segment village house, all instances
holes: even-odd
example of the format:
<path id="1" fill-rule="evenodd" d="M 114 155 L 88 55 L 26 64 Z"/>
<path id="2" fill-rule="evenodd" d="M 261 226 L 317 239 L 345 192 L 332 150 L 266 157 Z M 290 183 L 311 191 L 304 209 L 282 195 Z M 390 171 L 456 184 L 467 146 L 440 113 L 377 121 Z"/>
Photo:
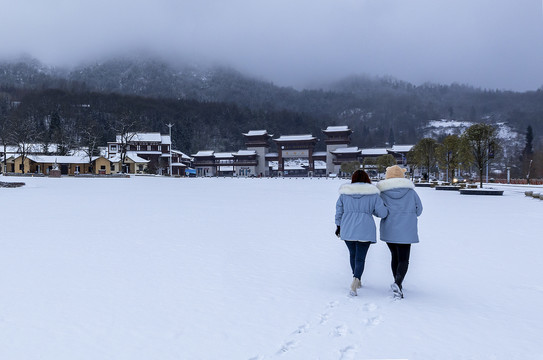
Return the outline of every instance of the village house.
<path id="1" fill-rule="evenodd" d="M 127 154 L 123 170 L 121 163 L 119 168 L 115 168 L 115 172 L 123 172 L 133 174 L 139 174 L 146 173 L 166 175 L 166 174 L 184 176 L 186 168 L 190 168 L 191 162 L 191 158 L 182 152 L 171 149 L 171 136 L 153 132 L 147 133 L 133 133 L 125 135 L 116 135 L 116 142 L 108 142 L 107 146 L 108 158 L 113 160 L 116 164 L 120 162 L 123 152 Z"/>
<path id="2" fill-rule="evenodd" d="M 26 173 L 48 175 L 53 168 L 57 166 L 62 175 L 97 174 L 110 174 L 111 162 L 102 156 L 95 156 L 90 159 L 86 156 L 70 156 L 48 155 L 26 155 L 23 162 L 23 155 L 14 156 L 13 163 L 14 173 L 19 174 Z"/>
<path id="3" fill-rule="evenodd" d="M 341 164 L 348 162 L 358 162 L 363 163 L 365 158 L 370 160 L 366 162 L 373 163 L 379 156 L 391 154 L 399 165 L 407 166 L 406 155 L 414 145 L 395 145 L 389 148 L 367 149 L 350 146 L 352 130 L 345 126 L 330 126 L 322 131 L 325 136 L 326 151 L 314 151 L 319 140 L 311 134 L 297 135 L 283 135 L 275 139 L 265 130 L 252 130 L 242 135 L 246 138 L 247 150 L 240 150 L 236 152 L 216 152 L 212 150 L 199 151 L 192 155 L 194 159 L 193 165 L 197 176 L 325 176 L 335 174 L 341 174 Z M 271 139 L 276 145 L 277 152 L 269 152 Z"/>

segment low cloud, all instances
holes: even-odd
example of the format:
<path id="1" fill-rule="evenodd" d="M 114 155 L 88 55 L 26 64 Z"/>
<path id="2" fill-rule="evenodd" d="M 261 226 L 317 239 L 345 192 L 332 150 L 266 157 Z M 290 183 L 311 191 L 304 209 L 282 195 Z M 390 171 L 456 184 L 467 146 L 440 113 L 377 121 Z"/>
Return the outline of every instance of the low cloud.
<path id="1" fill-rule="evenodd" d="M 25 52 L 49 64 L 71 65 L 124 51 L 148 50 L 166 56 L 223 63 L 282 85 L 299 87 L 354 74 L 388 75 L 412 82 L 467 83 L 478 87 L 520 90 L 533 90 L 543 85 L 543 20 L 541 1 L 529 0 L 518 2 L 507 1 L 367 0 L 266 1 L 236 0 L 224 2 L 204 0 L 111 1 L 97 0 L 90 2 L 55 0 L 48 1 L 27 0 L 12 3 L 0 13 L 0 57 L 12 56 Z"/>

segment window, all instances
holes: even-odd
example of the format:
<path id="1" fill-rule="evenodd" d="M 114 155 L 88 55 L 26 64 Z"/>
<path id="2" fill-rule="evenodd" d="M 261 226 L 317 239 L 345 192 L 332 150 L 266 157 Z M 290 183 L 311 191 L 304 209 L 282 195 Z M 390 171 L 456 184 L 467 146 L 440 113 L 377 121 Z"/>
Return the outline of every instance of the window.
<path id="1" fill-rule="evenodd" d="M 103 170 L 107 169 L 106 168 L 106 166 L 105 165 L 101 165 L 100 169 Z"/>
<path id="2" fill-rule="evenodd" d="M 116 152 L 118 148 L 117 145 L 112 145 L 111 144 L 110 149 L 112 152 Z"/>

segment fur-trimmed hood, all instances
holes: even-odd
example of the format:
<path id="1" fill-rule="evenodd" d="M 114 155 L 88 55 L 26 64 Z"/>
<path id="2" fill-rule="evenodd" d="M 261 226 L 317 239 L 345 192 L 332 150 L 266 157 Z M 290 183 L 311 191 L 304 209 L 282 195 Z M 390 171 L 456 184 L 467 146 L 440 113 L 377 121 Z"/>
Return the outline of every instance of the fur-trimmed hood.
<path id="1" fill-rule="evenodd" d="M 339 191 L 340 194 L 351 195 L 368 195 L 379 194 L 380 192 L 378 188 L 375 185 L 366 183 L 348 183 L 340 186 Z"/>
<path id="2" fill-rule="evenodd" d="M 392 178 L 384 180 L 383 180 L 376 184 L 377 188 L 381 191 L 385 191 L 395 189 L 401 189 L 405 188 L 408 189 L 412 189 L 416 188 L 412 181 L 406 178 Z"/>

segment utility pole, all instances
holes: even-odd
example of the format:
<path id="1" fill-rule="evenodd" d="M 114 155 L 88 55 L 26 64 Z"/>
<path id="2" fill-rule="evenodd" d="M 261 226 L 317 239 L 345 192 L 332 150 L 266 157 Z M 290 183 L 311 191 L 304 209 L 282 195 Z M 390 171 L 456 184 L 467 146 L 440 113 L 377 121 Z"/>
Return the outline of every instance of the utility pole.
<path id="1" fill-rule="evenodd" d="M 173 126 L 173 124 L 169 123 L 167 125 L 169 129 L 170 144 L 169 147 L 169 175 L 172 176 L 173 176 L 172 171 L 172 144 L 173 146 L 172 137 L 171 133 L 172 135 L 171 129 Z"/>

